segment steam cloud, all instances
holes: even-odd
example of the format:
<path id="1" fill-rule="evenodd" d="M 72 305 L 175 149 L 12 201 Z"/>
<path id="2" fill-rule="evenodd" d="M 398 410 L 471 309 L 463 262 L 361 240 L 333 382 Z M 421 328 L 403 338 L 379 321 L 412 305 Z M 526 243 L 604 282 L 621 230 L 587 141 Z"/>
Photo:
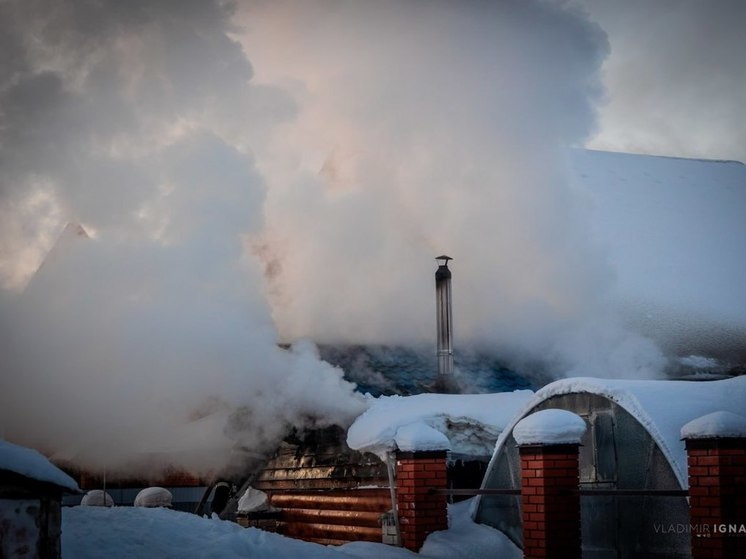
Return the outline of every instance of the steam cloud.
<path id="1" fill-rule="evenodd" d="M 8 284 L 32 256 L 24 246 L 59 232 L 61 219 L 79 219 L 96 237 L 84 238 L 69 228 L 21 295 L 5 292 L 2 302 L 2 435 L 87 467 L 155 471 L 173 464 L 205 475 L 223 468 L 233 447 L 260 455 L 294 427 L 348 422 L 365 408 L 351 383 L 342 380 L 342 371 L 319 360 L 311 343 L 297 343 L 290 352 L 281 350 L 262 291 L 262 278 L 253 259 L 243 256 L 243 236 L 261 230 L 265 185 L 247 148 L 229 141 L 223 130 L 239 114 L 250 131 L 245 137 L 262 134 L 262 128 L 293 113 L 293 105 L 282 93 L 249 84 L 253 71 L 240 46 L 226 35 L 230 14 L 219 3 L 201 2 L 72 2 L 4 2 L 0 7 L 4 42 L 1 92 L 3 257 Z"/>
<path id="2" fill-rule="evenodd" d="M 537 1 L 471 2 L 256 1 L 231 7 L 219 1 L 17 1 L 0 3 L 0 231 L 0 277 L 6 289 L 2 298 L 2 425 L 5 436 L 100 467 L 128 461 L 147 468 L 164 455 L 200 473 L 222 466 L 234 443 L 261 452 L 293 425 L 345 423 L 364 406 L 338 370 L 319 360 L 308 341 L 281 351 L 276 341 L 309 338 L 321 342 L 418 342 L 433 338 L 432 258 L 443 252 L 455 257 L 454 312 L 459 342 L 491 347 L 518 367 L 544 367 L 557 373 L 656 375 L 666 361 L 652 342 L 621 327 L 614 303 L 613 274 L 587 233 L 589 219 L 583 196 L 569 182 L 566 147 L 582 144 L 594 130 L 595 106 L 602 93 L 598 71 L 609 49 L 604 32 L 572 4 Z M 68 232 L 21 296 L 20 289 L 67 220 L 81 221 L 94 238 L 79 238 Z"/>
<path id="3" fill-rule="evenodd" d="M 487 346 L 522 369 L 545 365 L 554 373 L 655 375 L 666 361 L 653 343 L 622 328 L 616 316 L 611 269 L 588 234 L 588 207 L 568 179 L 567 146 L 581 145 L 594 128 L 595 106 L 602 94 L 598 70 L 609 48 L 602 30 L 571 5 L 542 2 L 378 2 L 312 3 L 275 2 L 255 5 L 238 14 L 251 28 L 244 41 L 263 84 L 291 84 L 300 113 L 284 126 L 261 160 L 269 188 L 265 207 L 266 227 L 255 245 L 266 266 L 274 317 L 280 331 L 290 339 L 306 335 L 328 342 L 369 340 L 384 343 L 433 339 L 432 257 L 445 253 L 454 257 L 454 318 L 457 342 Z M 282 42 L 271 41 L 280 32 Z"/>

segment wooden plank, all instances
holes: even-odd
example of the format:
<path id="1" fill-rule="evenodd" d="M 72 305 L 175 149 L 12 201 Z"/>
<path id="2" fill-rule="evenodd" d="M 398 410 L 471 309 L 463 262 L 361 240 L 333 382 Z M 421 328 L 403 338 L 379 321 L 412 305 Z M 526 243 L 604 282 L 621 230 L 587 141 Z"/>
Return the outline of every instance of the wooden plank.
<path id="1" fill-rule="evenodd" d="M 346 465 L 341 467 L 337 466 L 297 468 L 283 468 L 265 467 L 257 477 L 260 481 L 301 479 L 348 478 L 357 478 L 386 479 L 384 473 L 380 469 L 376 467 L 353 465 Z"/>
<path id="2" fill-rule="evenodd" d="M 369 511 L 381 513 L 391 509 L 391 503 L 388 489 L 381 490 L 369 490 L 338 492 L 318 492 L 296 493 L 283 492 L 271 494 L 270 500 L 273 506 L 284 509 L 296 508 L 301 509 L 319 508 L 329 510 L 352 511 Z"/>
<path id="3" fill-rule="evenodd" d="M 252 485 L 257 489 L 267 492 L 271 492 L 281 490 L 332 490 L 337 489 L 354 490 L 361 486 L 377 484 L 375 480 L 358 478 L 342 479 L 328 479 L 290 480 L 259 480 Z"/>
<path id="4" fill-rule="evenodd" d="M 282 521 L 289 523 L 311 523 L 341 525 L 351 526 L 380 527 L 380 517 L 383 512 L 352 510 L 333 510 L 317 509 L 287 508 L 282 511 Z"/>
<path id="5" fill-rule="evenodd" d="M 289 523 L 279 522 L 279 533 L 290 537 L 294 537 L 302 539 L 311 538 L 326 538 L 353 541 L 381 541 L 382 532 L 380 527 L 373 528 L 369 527 L 315 523 Z"/>

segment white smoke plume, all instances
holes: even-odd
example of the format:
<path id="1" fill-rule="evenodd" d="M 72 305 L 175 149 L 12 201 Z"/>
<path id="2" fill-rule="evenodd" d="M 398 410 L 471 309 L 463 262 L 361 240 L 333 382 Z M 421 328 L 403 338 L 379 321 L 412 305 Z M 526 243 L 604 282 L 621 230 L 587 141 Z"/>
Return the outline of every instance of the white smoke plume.
<path id="1" fill-rule="evenodd" d="M 38 260 L 29 248 L 53 240 L 67 218 L 81 221 L 94 238 L 85 237 L 69 227 L 23 293 L 8 289 L 2 299 L 0 434 L 86 468 L 114 470 L 125 465 L 129 473 L 173 465 L 206 475 L 224 468 L 234 447 L 256 455 L 271 449 L 292 427 L 349 423 L 365 406 L 341 371 L 319 360 L 312 345 L 300 342 L 288 352 L 279 348 L 255 261 L 243 255 L 243 236 L 262 230 L 265 187 L 247 147 L 228 143 L 220 133 L 221 123 L 240 115 L 251 136 L 261 137 L 263 128 L 293 113 L 292 103 L 280 92 L 251 85 L 252 69 L 240 46 L 227 36 L 231 13 L 218 2 L 26 2 L 1 4 L 4 42 L 0 90 L 3 255 L 4 281 L 12 288 Z"/>

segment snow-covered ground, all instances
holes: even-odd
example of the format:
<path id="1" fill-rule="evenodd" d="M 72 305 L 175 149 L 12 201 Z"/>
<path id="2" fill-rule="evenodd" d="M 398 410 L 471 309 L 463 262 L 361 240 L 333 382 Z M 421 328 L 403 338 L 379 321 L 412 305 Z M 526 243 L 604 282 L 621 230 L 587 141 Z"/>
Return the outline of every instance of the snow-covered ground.
<path id="1" fill-rule="evenodd" d="M 421 557 L 436 559 L 518 559 L 523 555 L 501 532 L 472 521 L 469 516 L 470 501 L 449 506 L 449 530 L 435 533 L 428 538 L 419 555 L 402 548 L 367 542 L 356 542 L 337 547 L 329 547 L 288 538 L 253 528 L 245 529 L 232 522 L 205 518 L 168 509 L 85 507 L 64 508 L 62 518 L 62 559 L 83 559 L 92 558 L 123 559 L 174 558 L 185 559 L 234 558 L 311 559 L 403 559 Z"/>

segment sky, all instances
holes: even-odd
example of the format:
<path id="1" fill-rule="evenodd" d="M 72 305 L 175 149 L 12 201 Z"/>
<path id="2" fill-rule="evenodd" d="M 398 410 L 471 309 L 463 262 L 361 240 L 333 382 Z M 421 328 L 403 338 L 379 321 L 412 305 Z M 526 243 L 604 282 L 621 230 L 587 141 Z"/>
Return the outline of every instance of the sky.
<path id="1" fill-rule="evenodd" d="M 185 439 L 184 425 L 200 433 L 200 445 L 180 461 L 201 472 L 213 470 L 237 444 L 260 453 L 288 428 L 349 422 L 365 405 L 338 369 L 318 359 L 313 343 L 428 343 L 434 336 L 432 281 L 436 254 L 453 255 L 456 336 L 461 343 L 490 348 L 518 371 L 545 370 L 554 375 L 597 374 L 660 377 L 672 357 L 648 334 L 631 327 L 620 312 L 615 273 L 605 246 L 593 235 L 587 198 L 573 179 L 567 148 L 584 147 L 699 158 L 745 160 L 742 2 L 445 1 L 281 0 L 168 0 L 102 1 L 0 0 L 0 349 L 4 354 L 0 435 L 105 468 L 109 460 L 158 461 L 152 450 Z M 83 224 L 85 236 L 64 228 L 70 222 Z M 291 352 L 278 348 L 279 342 L 296 342 Z"/>

